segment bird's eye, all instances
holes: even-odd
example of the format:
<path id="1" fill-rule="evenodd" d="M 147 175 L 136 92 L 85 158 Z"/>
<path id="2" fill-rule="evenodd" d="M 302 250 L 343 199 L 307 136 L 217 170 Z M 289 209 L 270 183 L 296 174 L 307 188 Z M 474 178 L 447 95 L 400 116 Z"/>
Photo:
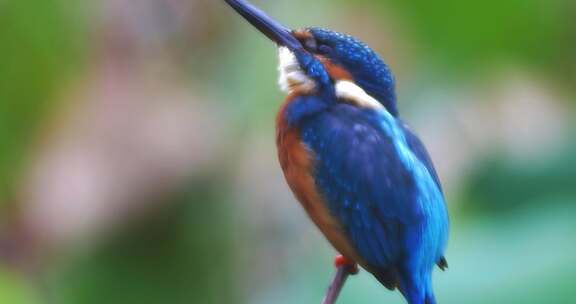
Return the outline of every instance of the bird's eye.
<path id="1" fill-rule="evenodd" d="M 313 53 L 317 51 L 317 43 L 315 39 L 313 38 L 309 38 L 304 41 L 304 45 L 305 49 Z"/>

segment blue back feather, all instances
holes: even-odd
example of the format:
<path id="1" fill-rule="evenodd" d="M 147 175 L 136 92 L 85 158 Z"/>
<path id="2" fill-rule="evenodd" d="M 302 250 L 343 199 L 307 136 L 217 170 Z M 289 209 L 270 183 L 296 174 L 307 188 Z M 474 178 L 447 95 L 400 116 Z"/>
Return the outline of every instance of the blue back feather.
<path id="1" fill-rule="evenodd" d="M 418 138 L 398 119 L 383 110 L 364 109 L 340 102 L 328 102 L 316 96 L 301 96 L 291 103 L 285 114 L 291 123 L 299 128 L 302 141 L 313 151 L 316 158 L 313 174 L 317 187 L 324 197 L 332 214 L 343 226 L 355 249 L 372 268 L 383 271 L 392 270 L 398 273 L 399 285 L 408 293 L 414 293 L 413 298 L 419 296 L 433 298 L 430 277 L 433 266 L 442 257 L 447 238 L 448 218 L 438 178 L 426 150 Z"/>

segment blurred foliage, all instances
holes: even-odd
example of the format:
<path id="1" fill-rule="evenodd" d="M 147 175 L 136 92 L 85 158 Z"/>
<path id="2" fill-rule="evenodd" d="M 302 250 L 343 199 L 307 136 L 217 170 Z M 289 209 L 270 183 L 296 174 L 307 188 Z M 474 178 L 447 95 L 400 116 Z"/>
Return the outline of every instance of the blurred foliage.
<path id="1" fill-rule="evenodd" d="M 21 274 L 17 274 L 0 268 L 0 303 L 13 304 L 29 304 L 36 303 L 37 299 L 35 296 L 36 293 L 33 289 L 24 279 Z"/>
<path id="2" fill-rule="evenodd" d="M 82 252 L 60 258 L 60 265 L 56 270 L 55 284 L 52 288 L 56 303 L 119 303 L 134 303 L 149 304 L 169 302 L 174 303 L 200 303 L 229 303 L 239 301 L 239 295 L 234 292 L 231 274 L 235 271 L 230 221 L 226 211 L 230 208 L 224 201 L 223 194 L 216 185 L 225 185 L 222 181 L 208 179 L 203 181 L 191 181 L 189 190 L 178 197 L 173 197 L 168 208 L 133 219 L 126 228 L 119 231 L 115 230 L 113 235 L 90 247 L 88 252 Z"/>
<path id="3" fill-rule="evenodd" d="M 353 3 L 354 7 L 361 3 L 379 10 L 384 14 L 392 14 L 402 19 L 407 26 L 404 30 L 415 36 L 421 56 L 429 63 L 433 63 L 435 69 L 452 69 L 452 76 L 463 76 L 476 78 L 478 72 L 489 73 L 491 69 L 509 65 L 522 65 L 536 68 L 547 73 L 554 79 L 567 85 L 576 83 L 576 63 L 572 56 L 576 51 L 576 36 L 574 24 L 576 9 L 573 1 L 565 0 L 544 1 L 540 0 L 521 0 L 501 1 L 495 0 L 467 2 L 450 0 L 432 1 L 421 0 L 415 1 L 400 1 L 392 0 L 380 1 L 363 0 Z M 350 4 L 349 0 L 340 2 Z"/>
<path id="4" fill-rule="evenodd" d="M 550 204 L 554 202 L 563 204 L 576 197 L 576 189 L 573 184 L 576 179 L 576 144 L 558 156 L 550 160 L 544 165 L 537 165 L 523 163 L 511 162 L 501 155 L 494 155 L 484 160 L 478 160 L 476 169 L 475 167 L 463 192 L 471 203 L 465 205 L 464 209 L 473 215 L 479 212 L 500 214 L 505 211 L 514 211 L 534 205 L 540 204 L 548 199 Z"/>
<path id="5" fill-rule="evenodd" d="M 61 0 L 36 1 L 32 0 L 7 0 L 0 3 L 0 57 L 2 61 L 0 68 L 0 139 L 2 143 L 0 149 L 0 204 L 12 192 L 27 155 L 40 132 L 39 128 L 45 122 L 45 113 L 54 110 L 57 91 L 61 90 L 73 72 L 78 69 L 83 48 L 81 41 L 82 23 L 75 8 L 78 3 Z"/>
<path id="6" fill-rule="evenodd" d="M 334 253 L 302 214 L 289 214 L 275 204 L 296 204 L 286 188 L 269 187 L 268 174 L 281 174 L 269 168 L 273 157 L 273 114 L 282 98 L 276 87 L 274 47 L 220 2 L 193 1 L 198 9 L 209 7 L 227 17 L 208 19 L 201 13 L 192 14 L 196 32 L 206 32 L 200 42 L 175 44 L 185 49 L 158 55 L 167 57 L 192 49 L 186 65 L 177 65 L 193 87 L 230 111 L 219 117 L 229 147 L 208 171 L 216 174 L 188 180 L 185 191 L 160 199 L 159 207 L 112 227 L 93 243 L 59 252 L 47 268 L 50 296 L 59 304 L 86 303 L 315 303 L 322 297 L 332 267 L 329 261 Z M 434 274 L 440 303 L 513 303 L 576 303 L 572 282 L 576 279 L 576 226 L 573 218 L 576 193 L 576 146 L 567 144 L 560 152 L 535 163 L 514 161 L 493 141 L 484 154 L 470 155 L 472 166 L 459 169 L 459 187 L 451 194 L 452 232 L 448 254 L 450 271 Z M 509 68 L 536 75 L 542 86 L 566 96 L 565 102 L 554 100 L 570 119 L 576 116 L 573 106 L 576 95 L 576 2 L 567 0 L 455 1 L 400 1 L 396 0 L 318 1 L 254 1 L 289 25 L 343 26 L 337 16 L 351 16 L 347 33 L 362 32 L 365 28 L 354 22 L 365 17 L 375 20 L 374 25 L 394 24 L 399 33 L 388 42 L 411 45 L 415 53 L 406 58 L 418 62 L 397 64 L 417 66 L 412 73 L 424 76 L 425 81 L 413 84 L 409 93 L 427 95 L 422 87 L 440 82 L 439 91 L 479 91 Z M 38 143 L 45 139 L 50 124 L 66 107 L 62 98 L 91 67 L 88 56 L 102 47 L 94 34 L 99 25 L 87 17 L 91 3 L 62 0 L 0 0 L 0 185 L 0 205 L 18 198 L 18 186 Z M 342 295 L 342 303 L 401 303 L 400 295 L 386 291 L 365 272 L 350 280 Z M 0 304 L 44 303 L 28 276 L 0 267 Z M 295 258 L 274 260 L 284 272 L 254 268 L 254 274 L 242 272 L 241 255 L 256 256 L 278 251 Z M 282 218 L 299 217 L 287 235 L 261 240 L 275 212 Z M 235 240 L 235 229 L 245 229 L 249 225 L 261 247 L 251 248 L 249 242 Z M 448 98 L 441 105 L 430 100 L 430 105 L 457 108 L 483 99 Z M 265 284 L 253 283 L 254 290 L 243 290 L 252 278 L 260 278 L 256 271 L 267 272 Z M 241 185 L 257 185 L 252 189 L 232 189 L 231 180 L 242 179 Z M 365 34 L 364 40 L 370 41 L 387 29 L 377 28 Z M 576 134 L 575 125 L 566 123 L 566 134 Z M 146 57 L 143 63 L 173 60 Z M 133 5 L 136 16 L 144 4 Z M 211 130 L 201 130 L 210 141 Z M 198 111 L 204 107 L 194 96 Z M 162 15 L 160 24 L 172 17 Z M 266 202 L 249 202 L 258 198 Z M 249 192 L 255 189 L 261 196 Z"/>

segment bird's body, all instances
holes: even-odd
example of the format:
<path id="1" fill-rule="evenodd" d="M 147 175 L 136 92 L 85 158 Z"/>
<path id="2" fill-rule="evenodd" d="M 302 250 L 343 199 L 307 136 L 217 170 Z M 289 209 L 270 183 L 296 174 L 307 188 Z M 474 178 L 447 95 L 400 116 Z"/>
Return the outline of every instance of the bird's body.
<path id="1" fill-rule="evenodd" d="M 245 17 L 280 45 L 280 87 L 289 94 L 276 117 L 276 140 L 279 158 L 287 183 L 310 217 L 338 252 L 369 271 L 388 289 L 398 288 L 410 304 L 435 304 L 431 278 L 434 266 L 446 267 L 444 253 L 448 236 L 448 216 L 439 180 L 424 145 L 398 116 L 393 76 L 388 68 L 370 48 L 352 37 L 328 30 L 313 28 L 290 32 L 261 16 L 261 12 L 250 11 Z M 243 1 L 230 1 L 233 6 Z"/>
<path id="2" fill-rule="evenodd" d="M 442 195 L 433 176 L 424 164 L 428 161 L 426 154 L 421 154 L 420 158 L 410 150 L 424 148 L 413 134 L 407 135 L 414 142 L 409 142 L 406 137 L 396 144 L 390 132 L 409 132 L 400 121 L 383 122 L 382 114 L 362 111 L 346 104 L 331 107 L 314 114 L 305 121 L 295 122 L 292 126 L 286 122 L 291 106 L 296 108 L 298 103 L 307 103 L 315 97 L 294 97 L 288 101 L 277 116 L 277 140 L 279 159 L 288 184 L 310 217 L 338 252 L 372 272 L 388 289 L 399 287 L 411 303 L 434 303 L 431 282 L 431 275 L 434 265 L 442 262 L 447 230 L 447 216 Z M 398 157 L 398 150 L 404 150 L 405 158 Z M 389 130 L 379 124 L 394 124 Z"/>

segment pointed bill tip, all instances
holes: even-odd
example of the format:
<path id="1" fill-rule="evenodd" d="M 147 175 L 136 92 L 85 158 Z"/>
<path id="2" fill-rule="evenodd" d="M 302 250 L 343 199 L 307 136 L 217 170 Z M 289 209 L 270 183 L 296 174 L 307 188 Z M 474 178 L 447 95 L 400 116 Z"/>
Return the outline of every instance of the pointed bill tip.
<path id="1" fill-rule="evenodd" d="M 231 7 L 263 34 L 273 41 L 282 46 L 285 46 L 291 50 L 295 51 L 296 50 L 303 49 L 302 45 L 292 34 L 291 30 L 285 27 L 258 8 L 244 0 L 225 0 Z"/>

